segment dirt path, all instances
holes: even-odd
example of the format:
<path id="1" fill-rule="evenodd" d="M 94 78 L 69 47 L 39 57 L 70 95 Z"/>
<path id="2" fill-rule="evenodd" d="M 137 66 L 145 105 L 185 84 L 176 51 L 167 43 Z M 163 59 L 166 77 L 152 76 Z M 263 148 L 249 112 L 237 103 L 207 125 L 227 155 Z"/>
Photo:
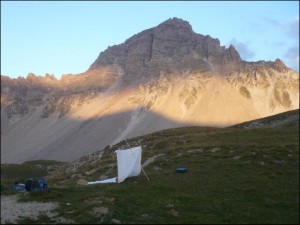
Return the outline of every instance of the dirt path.
<path id="1" fill-rule="evenodd" d="M 10 223 L 16 223 L 18 218 L 19 220 L 21 216 L 22 217 L 29 217 L 33 219 L 36 219 L 40 214 L 44 214 L 48 216 L 49 217 L 55 217 L 56 213 L 52 212 L 52 210 L 58 207 L 58 203 L 50 202 L 45 203 L 37 202 L 17 202 L 18 196 L 19 195 L 1 195 L 1 224 Z"/>

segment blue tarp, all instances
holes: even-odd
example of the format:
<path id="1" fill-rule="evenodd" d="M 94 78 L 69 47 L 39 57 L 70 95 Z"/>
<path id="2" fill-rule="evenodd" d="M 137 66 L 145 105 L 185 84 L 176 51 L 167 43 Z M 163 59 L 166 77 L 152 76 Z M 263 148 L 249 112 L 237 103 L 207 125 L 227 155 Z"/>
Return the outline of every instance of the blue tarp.
<path id="1" fill-rule="evenodd" d="M 177 168 L 176 171 L 178 173 L 183 173 L 187 172 L 187 168 Z"/>
<path id="2" fill-rule="evenodd" d="M 24 184 L 16 184 L 18 185 L 14 184 L 13 187 L 15 190 L 20 191 L 26 191 L 25 186 Z"/>

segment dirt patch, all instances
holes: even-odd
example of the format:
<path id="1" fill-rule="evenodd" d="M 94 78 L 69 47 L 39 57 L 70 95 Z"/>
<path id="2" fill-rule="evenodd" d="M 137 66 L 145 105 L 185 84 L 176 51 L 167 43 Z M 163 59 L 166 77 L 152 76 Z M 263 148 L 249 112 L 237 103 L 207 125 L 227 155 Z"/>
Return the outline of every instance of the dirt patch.
<path id="1" fill-rule="evenodd" d="M 110 210 L 106 207 L 94 207 L 92 210 L 92 215 L 98 216 L 99 215 L 106 215 L 109 211 Z"/>
<path id="2" fill-rule="evenodd" d="M 154 156 L 150 158 L 149 158 L 144 162 L 142 166 L 144 167 L 150 164 L 151 163 L 153 163 L 157 157 L 160 157 L 164 155 L 165 154 L 159 154 Z"/>
<path id="3" fill-rule="evenodd" d="M 47 202 L 45 203 L 33 201 L 31 202 L 17 202 L 18 198 L 18 195 L 11 195 L 5 196 L 1 195 L 1 224 L 10 223 L 14 223 L 16 224 L 18 219 L 21 219 L 21 217 L 28 217 L 32 219 L 37 219 L 40 214 L 42 214 L 46 215 L 50 218 L 54 218 L 57 220 L 57 215 L 53 210 L 57 208 L 60 204 L 53 202 Z M 60 223 L 61 222 L 66 222 L 63 218 L 59 218 Z"/>
<path id="4" fill-rule="evenodd" d="M 214 148 L 208 151 L 210 151 L 210 152 L 214 153 L 221 150 L 220 148 Z"/>

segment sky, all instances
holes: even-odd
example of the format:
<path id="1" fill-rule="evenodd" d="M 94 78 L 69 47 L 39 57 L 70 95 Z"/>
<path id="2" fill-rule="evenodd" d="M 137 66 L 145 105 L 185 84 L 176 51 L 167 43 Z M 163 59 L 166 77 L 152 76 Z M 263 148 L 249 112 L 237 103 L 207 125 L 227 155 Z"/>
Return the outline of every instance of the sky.
<path id="1" fill-rule="evenodd" d="M 189 22 L 195 33 L 206 35 L 219 39 L 222 46 L 228 47 L 232 43 L 239 53 L 242 59 L 250 62 L 259 60 L 274 61 L 279 58 L 289 67 L 299 72 L 299 1 L 151 1 L 6 1 L 1 1 L 1 75 L 9 76 L 13 78 L 26 77 L 29 72 L 37 75 L 54 74 L 58 79 L 63 74 L 77 74 L 85 71 L 107 47 L 123 43 L 128 38 L 142 31 L 156 26 L 170 18 L 177 17 Z"/>

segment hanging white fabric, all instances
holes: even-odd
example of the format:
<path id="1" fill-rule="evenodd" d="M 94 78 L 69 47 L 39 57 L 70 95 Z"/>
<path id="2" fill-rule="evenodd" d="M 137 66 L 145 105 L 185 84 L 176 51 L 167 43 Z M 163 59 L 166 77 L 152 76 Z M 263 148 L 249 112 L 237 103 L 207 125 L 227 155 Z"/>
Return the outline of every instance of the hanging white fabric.
<path id="1" fill-rule="evenodd" d="M 124 150 L 117 150 L 115 151 L 117 155 L 118 173 L 118 177 L 117 182 L 119 183 L 124 181 L 127 177 L 138 176 L 140 173 L 142 168 L 141 167 L 141 160 L 142 150 L 141 145 L 137 147 Z"/>

